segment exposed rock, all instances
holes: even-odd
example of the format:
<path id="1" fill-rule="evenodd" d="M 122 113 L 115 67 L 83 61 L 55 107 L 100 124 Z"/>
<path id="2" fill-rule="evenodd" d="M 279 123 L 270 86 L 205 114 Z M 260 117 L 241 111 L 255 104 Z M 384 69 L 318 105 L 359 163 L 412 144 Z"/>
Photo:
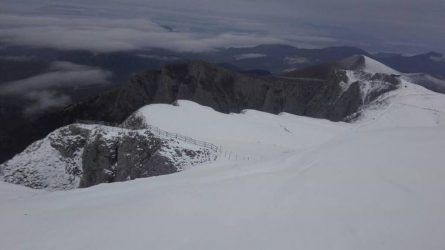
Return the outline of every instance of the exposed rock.
<path id="1" fill-rule="evenodd" d="M 99 183 L 121 181 L 136 179 L 137 178 L 169 174 L 179 171 L 172 159 L 162 155 L 162 148 L 167 146 L 160 138 L 155 137 L 152 133 L 147 130 L 143 132 L 130 131 L 124 136 L 120 136 L 108 138 L 104 134 L 100 132 L 96 134 L 85 147 L 82 160 L 83 172 L 82 178 L 80 182 L 80 187 L 88 187 Z M 181 152 L 182 148 L 177 150 Z"/>
<path id="2" fill-rule="evenodd" d="M 74 125 L 70 125 L 62 128 L 50 134 L 44 139 L 35 142 L 28 147 L 24 151 L 5 163 L 0 165 L 0 169 L 2 169 L 3 180 L 7 182 L 18 184 L 38 189 L 59 190 L 71 189 L 77 187 L 82 173 L 82 167 L 81 167 L 83 148 L 87 141 L 89 130 Z"/>
<path id="3" fill-rule="evenodd" d="M 216 157 L 215 152 L 209 149 L 178 141 L 173 138 L 166 138 L 155 136 L 149 129 L 133 130 L 97 125 L 85 125 L 73 124 L 54 131 L 45 139 L 35 142 L 23 152 L 0 166 L 2 177 L 4 181 L 23 185 L 34 188 L 53 190 L 63 190 L 81 187 L 87 187 L 101 183 L 105 183 L 130 180 L 140 178 L 174 173 L 199 163 L 212 160 Z"/>

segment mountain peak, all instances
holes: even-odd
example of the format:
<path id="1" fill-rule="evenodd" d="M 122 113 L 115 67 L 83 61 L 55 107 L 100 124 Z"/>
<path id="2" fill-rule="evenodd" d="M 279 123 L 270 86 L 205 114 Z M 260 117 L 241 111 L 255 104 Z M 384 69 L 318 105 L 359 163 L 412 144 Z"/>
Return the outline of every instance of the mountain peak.
<path id="1" fill-rule="evenodd" d="M 387 74 L 400 74 L 399 72 L 387 66 L 382 63 L 367 56 L 363 55 L 356 55 L 349 57 L 338 62 L 337 65 L 343 69 L 348 70 L 358 70 L 374 74 L 378 73 Z"/>

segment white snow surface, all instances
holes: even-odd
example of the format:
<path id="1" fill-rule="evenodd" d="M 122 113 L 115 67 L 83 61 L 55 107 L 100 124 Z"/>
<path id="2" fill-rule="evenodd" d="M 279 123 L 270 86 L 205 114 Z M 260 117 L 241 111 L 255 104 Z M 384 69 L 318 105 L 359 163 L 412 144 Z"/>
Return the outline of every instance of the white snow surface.
<path id="1" fill-rule="evenodd" d="M 234 113 L 228 114 L 217 112 L 211 108 L 188 101 L 180 100 L 177 106 L 165 104 L 154 104 L 143 107 L 137 112 L 148 124 L 156 126 L 168 131 L 177 133 L 220 146 L 226 151 L 237 153 L 242 156 L 251 156 L 255 159 L 265 159 L 274 158 L 279 155 L 303 151 L 318 145 L 347 130 L 351 125 L 343 122 L 335 123 L 326 120 L 316 119 L 284 113 L 278 115 L 252 110 L 245 110 L 238 114 Z"/>
<path id="2" fill-rule="evenodd" d="M 445 96 L 405 82 L 401 88 L 389 93 L 367 107 L 362 118 L 354 124 L 337 123 L 285 114 L 275 115 L 249 110 L 241 114 L 224 114 L 188 101 L 180 101 L 179 106 L 163 105 L 149 105 L 137 111 L 149 124 L 219 145 L 228 151 L 251 155 L 253 160 L 229 160 L 223 156 L 216 161 L 175 174 L 62 192 L 39 192 L 0 182 L 0 249 L 15 249 L 108 249 L 297 249 L 314 250 L 327 249 L 394 250 L 445 249 L 445 243 L 445 163 L 443 151 L 445 144 Z"/>
<path id="3" fill-rule="evenodd" d="M 394 74 L 398 75 L 401 73 L 394 69 L 373 59 L 366 56 L 363 56 L 365 60 L 365 64 L 363 69 L 362 70 L 368 73 L 373 73 L 373 74 L 377 73 L 386 74 L 390 74 L 388 75 Z"/>
<path id="4" fill-rule="evenodd" d="M 414 128 L 419 127 L 426 128 L 445 127 L 445 95 L 434 92 L 417 85 L 402 80 L 402 86 L 396 91 L 388 92 L 373 103 L 366 107 L 361 119 L 355 124 L 362 129 L 377 129 Z"/>

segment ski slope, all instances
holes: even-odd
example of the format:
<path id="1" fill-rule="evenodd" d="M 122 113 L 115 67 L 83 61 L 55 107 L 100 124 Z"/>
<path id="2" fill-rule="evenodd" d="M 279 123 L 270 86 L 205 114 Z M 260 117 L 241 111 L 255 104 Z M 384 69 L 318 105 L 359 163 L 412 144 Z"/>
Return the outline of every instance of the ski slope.
<path id="1" fill-rule="evenodd" d="M 445 144 L 445 127 L 444 123 L 445 97 L 405 82 L 403 87 L 390 93 L 364 110 L 362 118 L 353 124 L 337 123 L 285 114 L 275 115 L 249 110 L 241 114 L 223 114 L 191 102 L 180 101 L 179 106 L 163 105 L 149 105 L 137 111 L 148 123 L 167 130 L 210 142 L 234 151 L 255 156 L 252 161 L 233 161 L 222 157 L 216 162 L 204 164 L 176 174 L 120 183 L 104 184 L 85 189 L 57 192 L 36 191 L 0 182 L 0 249 L 43 249 L 194 249 L 303 249 L 307 250 L 334 249 L 394 250 L 443 249 L 445 245 L 445 195 L 445 158 L 443 151 Z"/>

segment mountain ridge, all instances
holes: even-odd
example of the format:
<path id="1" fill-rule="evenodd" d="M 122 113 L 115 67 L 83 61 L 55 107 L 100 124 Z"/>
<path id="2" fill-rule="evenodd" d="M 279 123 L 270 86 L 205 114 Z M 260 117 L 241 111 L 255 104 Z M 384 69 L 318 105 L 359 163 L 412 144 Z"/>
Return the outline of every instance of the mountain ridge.
<path id="1" fill-rule="evenodd" d="M 291 79 L 278 76 L 267 76 L 263 77 L 242 74 L 213 66 L 212 64 L 200 61 L 189 63 L 170 64 L 164 66 L 159 70 L 147 70 L 140 74 L 135 74 L 126 84 L 80 103 L 69 106 L 62 111 L 46 115 L 23 127 L 17 127 L 10 135 L 21 133 L 19 137 L 15 138 L 8 145 L 9 150 L 16 153 L 22 150 L 33 141 L 43 138 L 48 133 L 58 128 L 80 120 L 93 120 L 120 123 L 142 106 L 152 103 L 172 103 L 179 99 L 191 100 L 203 105 L 211 107 L 220 112 L 239 112 L 244 109 L 254 109 L 272 113 L 288 112 L 294 114 L 340 121 L 358 111 L 361 106 L 371 101 L 382 93 L 395 89 L 399 82 L 398 77 L 381 75 L 368 75 L 350 82 L 346 70 L 329 71 L 324 79 Z M 381 85 L 382 89 L 374 89 L 372 93 L 363 93 L 361 81 L 382 81 L 389 84 Z"/>

